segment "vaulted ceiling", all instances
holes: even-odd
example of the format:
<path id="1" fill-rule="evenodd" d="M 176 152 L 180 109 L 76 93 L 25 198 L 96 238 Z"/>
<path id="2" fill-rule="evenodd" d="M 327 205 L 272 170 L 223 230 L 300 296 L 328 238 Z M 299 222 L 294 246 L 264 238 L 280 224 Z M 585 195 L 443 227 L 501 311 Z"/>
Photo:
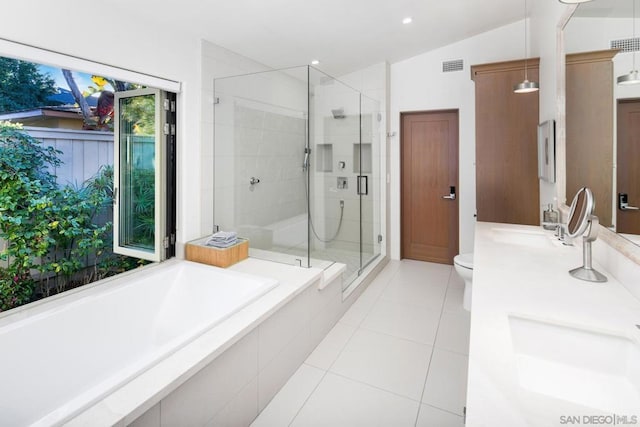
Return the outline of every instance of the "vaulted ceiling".
<path id="1" fill-rule="evenodd" d="M 393 62 L 419 54 L 522 19 L 524 14 L 524 1 L 504 0 L 317 0 L 182 0 L 178 1 L 160 0 L 111 0 L 108 7 L 128 16 L 136 16 L 151 23 L 166 26 L 167 30 L 192 34 L 275 68 L 307 64 L 313 59 L 321 60 L 319 68 L 333 75 L 340 75 L 386 60 Z M 401 24 L 404 17 L 413 17 L 413 23 L 406 25 Z"/>

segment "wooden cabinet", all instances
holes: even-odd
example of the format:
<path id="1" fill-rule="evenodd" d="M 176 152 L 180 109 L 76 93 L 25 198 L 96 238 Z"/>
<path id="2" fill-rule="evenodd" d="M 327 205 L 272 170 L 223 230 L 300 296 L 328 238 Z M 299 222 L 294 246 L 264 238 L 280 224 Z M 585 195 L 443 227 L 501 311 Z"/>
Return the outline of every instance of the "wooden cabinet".
<path id="1" fill-rule="evenodd" d="M 472 66 L 472 78 L 475 82 L 476 128 L 476 201 L 478 221 L 536 225 L 540 223 L 539 183 L 537 165 L 537 128 L 539 117 L 539 93 L 517 94 L 513 93 L 513 86 L 522 81 L 524 77 L 524 61 L 505 62 Z M 539 59 L 532 59 L 527 61 L 528 78 L 532 81 L 538 81 Z"/>
<path id="2" fill-rule="evenodd" d="M 570 204 L 573 197 L 581 187 L 588 186 L 593 192 L 596 202 L 595 214 L 599 217 L 600 223 L 605 226 L 612 226 L 613 148 L 614 93 L 613 58 L 618 50 L 606 50 L 567 55 L 566 62 L 566 188 L 567 202 Z"/>

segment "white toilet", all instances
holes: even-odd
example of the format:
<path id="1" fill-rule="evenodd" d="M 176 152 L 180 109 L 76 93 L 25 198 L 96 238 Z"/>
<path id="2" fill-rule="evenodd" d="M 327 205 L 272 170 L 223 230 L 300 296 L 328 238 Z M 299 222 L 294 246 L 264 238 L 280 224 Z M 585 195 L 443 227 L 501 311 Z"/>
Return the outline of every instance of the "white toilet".
<path id="1" fill-rule="evenodd" d="M 468 311 L 471 311 L 472 286 L 473 270 L 473 253 L 468 253 L 466 254 L 460 254 L 454 257 L 454 267 L 459 276 L 464 280 L 465 284 L 463 303 L 463 308 Z"/>

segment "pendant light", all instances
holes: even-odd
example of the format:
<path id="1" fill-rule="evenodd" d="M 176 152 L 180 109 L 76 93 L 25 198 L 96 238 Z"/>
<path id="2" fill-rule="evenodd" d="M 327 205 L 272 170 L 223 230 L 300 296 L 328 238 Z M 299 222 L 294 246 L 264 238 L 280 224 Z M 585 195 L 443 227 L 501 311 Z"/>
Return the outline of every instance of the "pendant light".
<path id="1" fill-rule="evenodd" d="M 633 69 L 627 74 L 617 77 L 617 83 L 620 85 L 631 85 L 640 83 L 640 77 L 637 69 L 636 68 L 635 61 L 636 55 L 635 48 L 632 49 L 633 61 Z M 636 10 L 636 0 L 632 0 L 633 2 L 633 14 L 632 18 L 633 26 L 633 31 L 632 46 L 634 46 L 636 37 L 635 32 Z"/>
<path id="2" fill-rule="evenodd" d="M 526 0 L 524 1 L 525 7 L 525 13 L 524 17 L 525 31 L 524 37 L 525 43 L 525 52 L 524 75 L 524 81 L 518 84 L 513 87 L 514 93 L 529 93 L 534 92 L 539 90 L 539 86 L 537 82 L 532 82 L 528 80 L 527 65 L 527 4 Z"/>
<path id="3" fill-rule="evenodd" d="M 567 4 L 577 4 L 584 3 L 592 1 L 593 0 L 558 0 L 562 3 Z"/>

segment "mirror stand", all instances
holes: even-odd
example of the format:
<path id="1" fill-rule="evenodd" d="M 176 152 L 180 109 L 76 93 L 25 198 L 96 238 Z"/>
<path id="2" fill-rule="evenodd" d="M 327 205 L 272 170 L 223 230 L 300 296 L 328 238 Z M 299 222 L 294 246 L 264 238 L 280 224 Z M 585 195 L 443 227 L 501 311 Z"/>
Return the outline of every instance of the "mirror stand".
<path id="1" fill-rule="evenodd" d="M 592 214 L 588 220 L 589 223 L 588 232 L 583 237 L 583 266 L 570 270 L 569 274 L 574 277 L 581 280 L 593 282 L 607 282 L 607 277 L 596 270 L 592 268 L 592 242 L 596 240 L 599 222 L 597 217 Z"/>

